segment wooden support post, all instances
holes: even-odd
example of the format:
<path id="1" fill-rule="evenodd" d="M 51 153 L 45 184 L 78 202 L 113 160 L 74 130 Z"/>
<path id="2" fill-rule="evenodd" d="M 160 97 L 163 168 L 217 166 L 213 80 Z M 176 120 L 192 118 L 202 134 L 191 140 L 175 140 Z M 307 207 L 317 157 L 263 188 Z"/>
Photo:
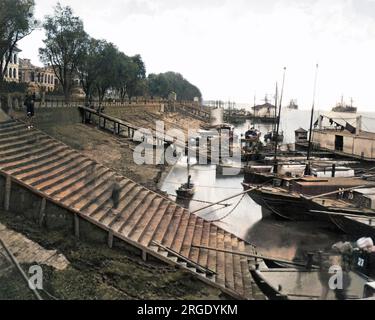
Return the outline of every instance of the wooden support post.
<path id="1" fill-rule="evenodd" d="M 11 187 L 11 177 L 12 176 L 8 175 L 6 177 L 5 191 L 4 200 L 4 207 L 5 211 L 8 211 L 10 206 Z"/>
<path id="2" fill-rule="evenodd" d="M 142 251 L 142 259 L 145 263 L 147 260 L 147 252 L 143 250 Z"/>
<path id="3" fill-rule="evenodd" d="M 110 231 L 109 230 L 108 237 L 108 247 L 112 249 L 113 247 L 113 233 Z"/>
<path id="4" fill-rule="evenodd" d="M 75 214 L 74 217 L 74 233 L 76 238 L 79 239 L 79 218 L 78 214 Z"/>
<path id="5" fill-rule="evenodd" d="M 114 128 L 113 126 L 113 134 L 116 134 L 117 130 L 116 126 L 116 122 L 114 120 L 113 124 Z"/>
<path id="6" fill-rule="evenodd" d="M 39 226 L 42 227 L 44 222 L 45 215 L 46 203 L 46 198 L 42 198 L 41 205 L 39 213 Z"/>

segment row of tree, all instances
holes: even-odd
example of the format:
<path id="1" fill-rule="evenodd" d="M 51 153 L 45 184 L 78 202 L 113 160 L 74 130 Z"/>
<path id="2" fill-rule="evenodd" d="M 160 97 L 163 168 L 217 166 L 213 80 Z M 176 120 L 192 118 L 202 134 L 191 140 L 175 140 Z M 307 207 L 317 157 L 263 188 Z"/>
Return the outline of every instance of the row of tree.
<path id="1" fill-rule="evenodd" d="M 57 3 L 54 14 L 46 17 L 43 25 L 46 35 L 44 42 L 44 47 L 39 49 L 40 58 L 46 64 L 51 65 L 58 79 L 63 90 L 66 102 L 70 99 L 74 82 L 74 79 L 78 77 L 86 96 L 87 100 L 91 100 L 96 95 L 101 102 L 110 91 L 117 91 L 123 99 L 126 96 L 131 97 L 139 94 L 146 77 L 146 72 L 144 63 L 139 55 L 130 57 L 119 51 L 117 47 L 112 43 L 102 40 L 98 40 L 91 37 L 85 32 L 82 20 L 78 17 L 74 15 L 70 7 L 64 7 Z"/>
<path id="2" fill-rule="evenodd" d="M 175 92 L 180 100 L 191 100 L 195 97 L 201 98 L 201 93 L 198 88 L 191 84 L 178 73 L 168 72 L 164 74 L 150 74 L 147 79 L 145 65 L 140 55 L 128 56 L 122 52 L 112 43 L 92 38 L 86 33 L 82 20 L 73 14 L 72 8 L 57 3 L 53 14 L 46 17 L 42 25 L 45 31 L 44 47 L 39 49 L 39 55 L 44 64 L 52 67 L 64 94 L 66 102 L 70 100 L 75 81 L 78 78 L 88 101 L 98 96 L 100 102 L 111 92 L 123 100 L 130 99 L 135 96 L 153 96 L 167 98 L 171 92 Z M 34 19 L 34 0 L 0 0 L 0 57 L 6 57 L 4 65 L 1 58 L 1 79 L 4 79 L 4 74 L 12 54 L 19 40 L 32 32 L 40 23 Z"/>
<path id="3" fill-rule="evenodd" d="M 172 72 L 166 72 L 168 73 L 156 74 L 150 74 L 148 77 L 148 86 L 149 94 L 153 96 L 157 96 L 161 97 L 166 98 L 170 92 L 174 92 L 180 100 L 192 100 L 196 97 L 201 98 L 202 96 L 200 90 L 185 79 L 181 74 Z"/>

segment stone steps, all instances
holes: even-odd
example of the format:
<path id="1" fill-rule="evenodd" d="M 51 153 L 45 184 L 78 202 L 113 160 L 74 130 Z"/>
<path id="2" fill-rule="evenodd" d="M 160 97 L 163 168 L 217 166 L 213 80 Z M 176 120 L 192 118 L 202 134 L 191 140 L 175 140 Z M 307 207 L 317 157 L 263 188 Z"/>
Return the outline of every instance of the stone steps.
<path id="1" fill-rule="evenodd" d="M 248 262 L 246 257 L 204 249 L 193 248 L 192 245 L 208 246 L 221 249 L 254 252 L 254 248 L 240 239 L 218 227 L 218 226 L 195 215 L 171 201 L 125 177 L 120 176 L 115 172 L 101 165 L 35 129 L 25 129 L 25 124 L 13 121 L 0 124 L 0 175 L 8 174 L 12 176 L 13 183 L 19 182 L 45 197 L 79 215 L 82 219 L 86 219 L 115 236 L 138 247 L 163 261 L 176 265 L 233 295 L 238 298 L 251 298 L 252 285 Z M 115 181 L 120 186 L 118 208 L 113 207 L 112 193 Z"/>

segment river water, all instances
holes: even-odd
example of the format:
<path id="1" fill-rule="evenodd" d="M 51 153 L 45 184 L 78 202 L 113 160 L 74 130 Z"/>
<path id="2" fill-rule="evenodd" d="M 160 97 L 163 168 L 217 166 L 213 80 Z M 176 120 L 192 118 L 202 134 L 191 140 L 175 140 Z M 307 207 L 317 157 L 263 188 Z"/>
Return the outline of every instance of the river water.
<path id="1" fill-rule="evenodd" d="M 258 205 L 254 203 L 249 196 L 245 195 L 225 202 L 232 205 L 225 208 L 217 206 L 196 213 L 207 220 L 221 220 L 216 223 L 221 227 L 257 246 L 259 252 L 274 257 L 286 259 L 300 258 L 305 252 L 322 250 L 341 240 L 346 240 L 347 236 L 338 231 L 334 226 L 313 222 L 299 222 L 283 221 L 273 217 Z M 243 190 L 241 184 L 244 175 L 232 176 L 224 176 L 216 174 L 216 165 L 194 165 L 194 159 L 192 159 L 191 173 L 193 182 L 196 186 L 194 201 L 190 201 L 190 210 L 194 211 L 207 205 L 198 201 L 216 202 L 239 193 Z M 300 127 L 308 129 L 310 121 L 310 112 L 303 110 L 284 110 L 282 114 L 281 126 L 285 137 L 284 143 L 294 143 L 294 131 Z M 182 158 L 174 167 L 162 185 L 162 190 L 172 195 L 176 195 L 176 189 L 187 180 L 187 169 L 186 158 Z M 252 125 L 249 121 L 235 128 L 238 134 L 243 133 Z M 254 125 L 264 134 L 270 130 L 271 125 Z M 356 114 L 335 114 L 337 118 L 346 117 L 354 118 L 351 122 L 355 123 Z M 375 128 L 375 120 L 373 125 L 368 120 L 367 125 Z M 371 119 L 371 114 L 366 114 L 367 119 Z M 316 111 L 315 118 L 321 113 Z M 171 200 L 176 198 L 171 196 Z"/>

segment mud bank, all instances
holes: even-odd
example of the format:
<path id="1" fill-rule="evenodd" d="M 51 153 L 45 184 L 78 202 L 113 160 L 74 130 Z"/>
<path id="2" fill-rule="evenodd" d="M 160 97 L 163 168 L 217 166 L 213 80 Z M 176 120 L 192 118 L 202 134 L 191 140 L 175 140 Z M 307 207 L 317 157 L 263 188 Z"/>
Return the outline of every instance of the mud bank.
<path id="1" fill-rule="evenodd" d="M 64 270 L 58 270 L 46 265 L 41 265 L 43 272 L 43 283 L 45 292 L 41 292 L 44 299 L 62 299 L 67 300 L 76 299 L 81 300 L 86 299 L 90 300 L 117 299 L 223 299 L 227 298 L 221 291 L 208 286 L 185 272 L 152 260 L 145 263 L 135 253 L 122 249 L 110 249 L 104 245 L 97 244 L 93 245 L 79 241 L 75 238 L 62 232 L 42 230 L 35 224 L 23 217 L 8 212 L 0 211 L 0 222 L 12 229 L 25 235 L 45 248 L 57 250 L 65 256 L 69 262 L 69 266 Z M 15 269 L 11 274 L 4 275 L 0 274 L 0 299 L 35 299 Z M 28 270 L 29 264 L 22 264 L 24 270 Z"/>

